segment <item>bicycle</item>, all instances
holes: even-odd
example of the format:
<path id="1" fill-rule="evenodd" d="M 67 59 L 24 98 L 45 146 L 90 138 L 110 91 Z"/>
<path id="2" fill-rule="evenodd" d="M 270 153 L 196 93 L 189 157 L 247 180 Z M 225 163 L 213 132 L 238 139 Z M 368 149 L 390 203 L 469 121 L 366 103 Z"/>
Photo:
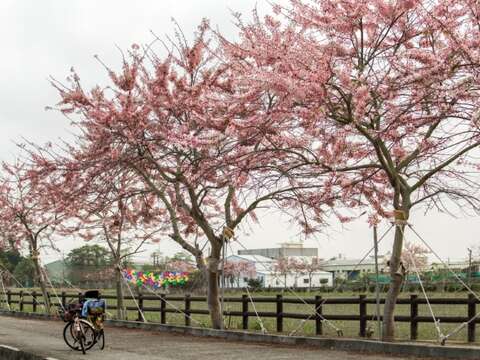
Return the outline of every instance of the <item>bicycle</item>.
<path id="1" fill-rule="evenodd" d="M 70 304 L 67 305 L 67 309 L 60 311 L 63 319 L 67 323 L 64 328 L 63 335 L 65 343 L 73 350 L 80 351 L 84 354 L 94 346 L 94 345 L 99 344 L 100 349 L 103 350 L 105 346 L 105 335 L 103 327 L 104 317 L 104 308 L 94 308 L 96 307 L 88 308 L 88 302 L 86 316 L 81 316 L 86 302 L 82 301 L 80 303 Z M 96 296 L 92 296 L 93 292 L 86 292 L 84 298 L 94 297 L 98 300 L 99 296 L 98 292 L 96 292 Z"/>

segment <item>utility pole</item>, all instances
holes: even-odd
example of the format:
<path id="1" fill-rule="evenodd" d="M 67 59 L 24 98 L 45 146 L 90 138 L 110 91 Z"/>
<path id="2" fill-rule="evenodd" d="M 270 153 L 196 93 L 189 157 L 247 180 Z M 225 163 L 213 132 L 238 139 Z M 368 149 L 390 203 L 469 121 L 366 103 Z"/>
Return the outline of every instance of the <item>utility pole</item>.
<path id="1" fill-rule="evenodd" d="M 62 251 L 62 287 L 65 287 L 65 258 L 64 251 Z"/>
<path id="2" fill-rule="evenodd" d="M 155 269 L 159 267 L 160 258 L 160 254 L 156 252 L 153 252 L 152 254 L 153 266 Z"/>
<path id="3" fill-rule="evenodd" d="M 471 282 L 472 266 L 472 250 L 471 248 L 467 248 L 468 254 L 468 285 L 471 286 Z"/>
<path id="4" fill-rule="evenodd" d="M 382 327 L 380 319 L 380 297 L 379 278 L 378 255 L 378 240 L 377 227 L 375 224 L 373 228 L 374 248 L 375 267 L 376 281 L 375 289 L 376 295 L 376 314 L 377 318 L 378 334 L 380 340 L 382 337 Z"/>

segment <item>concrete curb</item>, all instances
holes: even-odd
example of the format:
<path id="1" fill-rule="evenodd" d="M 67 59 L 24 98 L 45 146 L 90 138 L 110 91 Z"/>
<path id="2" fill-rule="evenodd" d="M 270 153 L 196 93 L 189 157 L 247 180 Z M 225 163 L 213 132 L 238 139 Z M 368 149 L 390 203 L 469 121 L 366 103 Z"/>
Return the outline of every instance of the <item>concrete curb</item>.
<path id="1" fill-rule="evenodd" d="M 116 327 L 140 329 L 158 332 L 166 332 L 203 337 L 208 337 L 233 341 L 237 341 L 257 343 L 286 345 L 293 346 L 304 346 L 334 350 L 356 352 L 384 354 L 393 355 L 412 356 L 420 358 L 469 359 L 480 359 L 480 347 L 450 346 L 443 346 L 426 344 L 410 343 L 387 343 L 370 340 L 336 338 L 314 337 L 303 337 L 279 335 L 267 335 L 241 331 L 232 331 L 170 325 L 164 325 L 156 323 L 147 323 L 131 321 L 107 320 L 105 324 Z M 45 314 L 0 311 L 0 315 L 37 319 L 53 319 L 53 317 Z"/>
<path id="2" fill-rule="evenodd" d="M 35 355 L 31 353 L 25 352 L 19 349 L 5 345 L 0 345 L 0 359 L 5 360 L 57 360 L 53 358 L 45 358 L 41 356 Z"/>

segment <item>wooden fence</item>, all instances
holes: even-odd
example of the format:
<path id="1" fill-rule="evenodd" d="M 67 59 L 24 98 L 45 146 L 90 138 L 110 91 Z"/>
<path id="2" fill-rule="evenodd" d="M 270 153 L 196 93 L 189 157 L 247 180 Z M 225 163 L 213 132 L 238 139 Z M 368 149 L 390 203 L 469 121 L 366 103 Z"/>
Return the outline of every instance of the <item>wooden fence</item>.
<path id="1" fill-rule="evenodd" d="M 364 295 L 347 298 L 323 298 L 318 295 L 312 298 L 291 298 L 280 295 L 273 297 L 256 297 L 252 299 L 254 303 L 270 303 L 275 310 L 269 312 L 261 311 L 257 313 L 253 311 L 250 298 L 245 294 L 240 297 L 225 297 L 223 302 L 241 304 L 241 311 L 224 311 L 224 315 L 242 318 L 242 328 L 246 330 L 249 328 L 249 318 L 258 316 L 262 318 L 272 318 L 276 320 L 276 331 L 280 333 L 284 331 L 284 319 L 296 319 L 314 322 L 316 335 L 323 335 L 324 319 L 334 321 L 351 321 L 358 322 L 359 336 L 367 337 L 367 322 L 376 319 L 375 315 L 367 313 L 367 305 L 376 303 L 375 298 L 368 298 Z M 159 315 L 161 324 L 167 323 L 167 313 L 179 313 L 184 315 L 184 322 L 186 326 L 191 326 L 191 315 L 209 315 L 208 309 L 192 309 L 192 302 L 206 302 L 206 298 L 202 296 L 169 296 L 162 294 L 158 296 L 139 294 L 134 296 L 138 306 L 127 306 L 128 311 L 137 311 L 138 315 L 137 321 L 142 321 L 143 317 L 138 307 L 145 313 L 155 313 Z M 459 324 L 466 323 L 468 342 L 475 342 L 476 324 L 480 323 L 480 317 L 477 317 L 477 305 L 480 301 L 471 294 L 465 298 L 429 298 L 430 305 L 465 305 L 465 316 L 436 316 L 441 323 Z M 395 315 L 395 321 L 410 323 L 410 340 L 418 340 L 418 324 L 423 323 L 434 323 L 432 316 L 419 316 L 419 305 L 427 304 L 426 300 L 412 294 L 409 298 L 399 298 L 397 304 L 410 305 L 410 315 Z M 0 304 L 16 305 L 17 310 L 24 311 L 26 305 L 31 305 L 33 312 L 37 312 L 41 303 L 41 293 L 21 291 L 15 292 L 7 290 L 6 297 L 0 296 Z M 358 314 L 323 314 L 324 307 L 332 305 L 358 305 Z M 284 304 L 312 305 L 311 313 L 298 313 L 284 312 Z M 81 292 L 76 294 L 61 292 L 57 296 L 65 306 L 71 299 L 75 300 L 81 298 Z M 183 308 L 172 308 L 167 306 L 173 302 L 183 302 Z M 144 301 L 153 301 L 158 302 L 159 307 L 144 306 Z M 52 304 L 59 305 L 55 294 L 49 293 Z M 116 295 L 104 295 L 102 298 L 116 300 Z M 126 296 L 124 300 L 132 300 L 132 296 Z M 116 306 L 109 305 L 109 309 L 116 309 Z M 381 305 L 386 301 L 381 298 Z"/>

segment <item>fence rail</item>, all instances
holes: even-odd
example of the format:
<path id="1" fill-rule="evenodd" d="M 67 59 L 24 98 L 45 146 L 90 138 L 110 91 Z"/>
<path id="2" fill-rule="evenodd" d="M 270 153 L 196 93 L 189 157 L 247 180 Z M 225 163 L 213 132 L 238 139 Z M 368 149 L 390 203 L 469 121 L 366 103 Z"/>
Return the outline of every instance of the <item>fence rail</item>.
<path id="1" fill-rule="evenodd" d="M 252 297 L 253 303 L 267 303 L 272 304 L 275 311 L 252 311 L 250 298 L 245 294 L 240 297 L 225 297 L 223 302 L 241 304 L 241 311 L 224 311 L 224 315 L 241 318 L 243 330 L 249 329 L 249 321 L 250 317 L 272 318 L 276 320 L 276 332 L 284 332 L 284 319 L 296 319 L 314 322 L 316 335 L 323 335 L 323 325 L 324 319 L 328 320 L 353 321 L 358 322 L 359 335 L 363 337 L 367 336 L 367 322 L 377 318 L 374 314 L 367 314 L 367 304 L 376 304 L 376 299 L 361 295 L 357 297 L 341 298 L 324 298 L 318 295 L 314 297 L 301 299 L 284 297 L 280 294 L 273 297 Z M 131 300 L 135 299 L 143 313 L 155 313 L 160 315 L 160 323 L 167 324 L 167 314 L 172 313 L 184 314 L 185 326 L 191 326 L 191 315 L 208 315 L 209 311 L 205 309 L 193 309 L 191 305 L 195 302 L 206 302 L 206 297 L 200 296 L 169 296 L 162 294 L 157 296 L 140 294 L 134 296 L 125 296 L 125 300 Z M 475 342 L 476 334 L 476 325 L 480 323 L 480 317 L 477 317 L 477 305 L 480 301 L 471 294 L 465 298 L 430 298 L 429 302 L 433 305 L 465 305 L 465 316 L 436 316 L 441 323 L 467 323 L 467 342 Z M 419 305 L 427 304 L 426 300 L 412 294 L 409 298 L 399 298 L 397 304 L 410 305 L 410 315 L 395 315 L 395 321 L 410 323 L 410 340 L 418 340 L 418 328 L 420 323 L 434 323 L 432 317 L 419 315 Z M 0 297 L 0 304 L 9 306 L 18 305 L 19 311 L 24 311 L 26 305 L 31 305 L 33 312 L 37 312 L 42 304 L 40 292 L 11 291 L 7 289 L 5 297 Z M 346 305 L 344 304 L 358 305 L 358 314 L 324 314 L 324 307 L 334 305 Z M 312 305 L 311 313 L 298 313 L 284 312 L 284 304 L 306 304 Z M 72 299 L 80 299 L 83 293 L 72 293 L 62 292 L 57 294 L 64 307 Z M 143 317 L 137 306 L 127 306 L 126 310 L 139 312 L 137 321 L 143 321 Z M 167 305 L 172 302 L 183 302 L 183 308 L 168 308 Z M 49 293 L 49 297 L 53 305 L 59 306 L 55 294 Z M 153 301 L 158 302 L 159 307 L 144 306 L 145 301 Z M 104 295 L 102 298 L 116 300 L 116 295 Z M 118 307 L 110 305 L 108 309 L 115 309 Z M 384 304 L 386 299 L 381 299 L 379 303 Z"/>

